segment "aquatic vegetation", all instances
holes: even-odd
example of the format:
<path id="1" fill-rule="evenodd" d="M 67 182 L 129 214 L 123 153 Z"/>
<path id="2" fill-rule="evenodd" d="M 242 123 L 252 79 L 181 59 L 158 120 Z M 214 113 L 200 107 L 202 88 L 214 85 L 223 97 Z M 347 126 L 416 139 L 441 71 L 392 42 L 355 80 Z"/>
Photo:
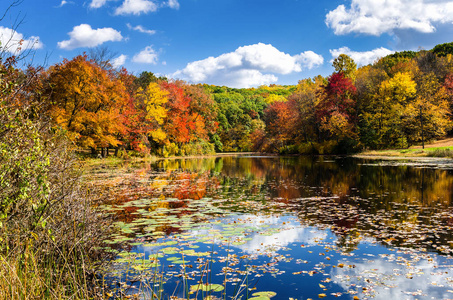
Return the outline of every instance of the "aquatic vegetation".
<path id="1" fill-rule="evenodd" d="M 276 292 L 279 298 L 302 298 L 337 297 L 345 299 L 392 299 L 416 296 L 420 299 L 426 297 L 447 298 L 453 286 L 449 271 L 452 265 L 452 226 L 449 187 L 453 180 L 448 170 L 419 168 L 408 166 L 381 166 L 357 160 L 338 159 L 309 161 L 303 158 L 287 159 L 223 158 L 221 170 L 214 172 L 195 168 L 157 171 L 159 163 L 150 167 L 133 169 L 119 174 L 121 181 L 113 175 L 110 185 L 116 196 L 103 208 L 117 219 L 116 232 L 108 241 L 114 251 L 120 251 L 113 270 L 106 278 L 115 284 L 121 282 L 119 291 L 129 293 L 141 292 L 149 295 L 163 297 L 227 299 L 270 299 Z M 147 292 L 142 288 L 150 282 L 156 285 Z"/>

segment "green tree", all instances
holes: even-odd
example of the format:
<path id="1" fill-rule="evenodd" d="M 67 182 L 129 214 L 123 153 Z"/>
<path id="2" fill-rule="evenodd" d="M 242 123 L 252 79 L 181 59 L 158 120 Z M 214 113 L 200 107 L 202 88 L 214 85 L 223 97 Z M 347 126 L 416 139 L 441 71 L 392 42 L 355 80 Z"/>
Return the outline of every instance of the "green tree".
<path id="1" fill-rule="evenodd" d="M 352 58 L 345 54 L 341 54 L 336 58 L 335 58 L 332 64 L 335 70 L 335 72 L 340 73 L 344 73 L 345 77 L 349 78 L 354 81 L 356 76 L 357 65 Z"/>

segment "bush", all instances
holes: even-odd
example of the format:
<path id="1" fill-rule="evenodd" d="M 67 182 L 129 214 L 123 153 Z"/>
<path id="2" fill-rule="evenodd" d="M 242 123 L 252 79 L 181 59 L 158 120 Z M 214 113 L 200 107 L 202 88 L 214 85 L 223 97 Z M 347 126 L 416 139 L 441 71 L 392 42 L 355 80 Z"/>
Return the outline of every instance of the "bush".
<path id="1" fill-rule="evenodd" d="M 101 260 L 106 254 L 98 250 L 106 237 L 110 222 L 94 209 L 96 202 L 101 200 L 98 192 L 81 180 L 80 166 L 73 153 L 72 144 L 66 140 L 65 136 L 51 129 L 50 125 L 44 120 L 33 118 L 30 107 L 17 107 L 7 100 L 0 101 L 0 265 L 0 299 L 89 298 L 95 296 L 94 288 L 95 274 Z"/>
<path id="2" fill-rule="evenodd" d="M 427 155 L 431 157 L 448 157 L 453 158 L 453 150 L 448 148 L 444 148 L 446 149 L 438 149 L 426 151 Z"/>
<path id="3" fill-rule="evenodd" d="M 298 148 L 296 145 L 287 145 L 289 146 L 284 146 L 279 149 L 279 154 L 297 154 L 299 153 Z"/>
<path id="4" fill-rule="evenodd" d="M 215 146 L 212 144 L 204 140 L 198 140 L 200 141 L 184 144 L 182 145 L 180 151 L 180 155 L 185 156 L 208 155 L 215 154 Z"/>
<path id="5" fill-rule="evenodd" d="M 299 154 L 308 155 L 313 155 L 317 154 L 317 152 L 313 143 L 302 143 L 297 146 L 297 150 Z"/>
<path id="6" fill-rule="evenodd" d="M 321 143 L 315 143 L 315 148 L 318 153 L 318 154 L 322 155 L 333 154 L 335 153 L 335 149 L 337 148 L 338 144 L 336 141 L 331 140 L 329 141 L 325 141 Z"/>
<path id="7" fill-rule="evenodd" d="M 175 156 L 178 155 L 179 151 L 179 150 L 178 146 L 174 143 L 169 143 L 168 145 L 164 145 L 162 149 L 162 156 L 165 157 Z"/>

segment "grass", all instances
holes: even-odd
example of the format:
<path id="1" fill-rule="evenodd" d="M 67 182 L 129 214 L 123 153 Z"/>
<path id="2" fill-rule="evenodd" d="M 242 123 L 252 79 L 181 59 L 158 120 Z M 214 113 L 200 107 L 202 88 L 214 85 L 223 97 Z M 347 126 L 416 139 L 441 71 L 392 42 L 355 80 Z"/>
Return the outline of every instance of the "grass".
<path id="1" fill-rule="evenodd" d="M 120 263 L 114 263 L 110 266 L 113 273 L 120 281 L 116 284 L 117 288 L 111 290 L 107 295 L 116 299 L 124 299 L 128 298 L 137 299 L 162 300 L 178 300 L 201 299 L 224 300 L 229 299 L 234 300 L 247 299 L 251 299 L 255 289 L 251 288 L 251 284 L 249 276 L 251 268 L 247 260 L 245 261 L 244 270 L 241 275 L 239 283 L 232 289 L 227 292 L 227 285 L 230 281 L 228 275 L 231 271 L 230 264 L 230 255 L 227 255 L 225 262 L 223 281 L 224 282 L 214 283 L 213 263 L 219 259 L 214 248 L 214 244 L 212 244 L 212 248 L 208 257 L 206 260 L 200 260 L 196 268 L 200 273 L 193 275 L 194 267 L 186 259 L 184 253 L 181 248 L 182 259 L 184 263 L 180 264 L 180 269 L 178 273 L 171 275 L 179 279 L 173 291 L 167 290 L 164 294 L 164 287 L 168 279 L 163 262 L 161 266 L 159 262 L 166 261 L 164 258 L 168 258 L 165 253 L 160 252 L 153 255 L 146 259 L 144 253 L 131 253 L 124 255 L 125 259 L 120 259 Z M 135 268 L 135 266 L 145 266 L 145 268 Z M 147 267 L 151 261 L 151 267 Z M 172 274 L 175 269 L 171 269 Z M 120 277 L 117 272 L 122 274 Z"/>
<path id="2" fill-rule="evenodd" d="M 102 195 L 102 191 L 83 181 L 80 163 L 74 155 L 73 144 L 66 139 L 64 135 L 52 129 L 46 120 L 30 119 L 28 110 L 20 111 L 13 105 L 0 105 L 0 218 L 0 299 L 104 299 L 104 290 L 97 287 L 97 272 L 108 261 L 110 254 L 100 250 L 109 234 L 111 220 L 95 207 L 108 196 Z"/>
<path id="3" fill-rule="evenodd" d="M 377 150 L 372 150 L 366 151 L 359 153 L 359 155 L 374 156 L 379 156 L 402 157 L 444 157 L 453 158 L 453 146 L 445 146 L 443 147 L 433 147 L 422 149 L 399 149 Z"/>

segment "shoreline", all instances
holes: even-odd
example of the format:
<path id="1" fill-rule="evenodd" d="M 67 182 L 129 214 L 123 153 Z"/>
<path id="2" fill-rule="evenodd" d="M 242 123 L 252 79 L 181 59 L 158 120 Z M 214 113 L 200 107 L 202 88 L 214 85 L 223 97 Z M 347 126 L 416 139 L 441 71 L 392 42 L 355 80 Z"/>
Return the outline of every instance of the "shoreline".
<path id="1" fill-rule="evenodd" d="M 386 155 L 381 155 L 369 154 L 363 153 L 365 154 L 359 154 L 351 155 L 351 157 L 362 159 L 377 160 L 407 160 L 421 162 L 430 162 L 447 161 L 453 163 L 453 158 L 445 157 L 440 157 L 418 156 L 408 156 Z"/>
<path id="2" fill-rule="evenodd" d="M 370 151 L 366 151 L 355 154 L 346 155 L 355 158 L 371 160 L 393 160 L 400 161 L 404 160 L 425 163 L 453 163 L 453 157 L 445 156 L 429 156 L 428 152 L 433 150 L 422 150 L 417 149 L 414 151 L 407 151 L 407 149 L 402 149 L 400 150 L 390 150 Z M 229 152 L 227 153 L 220 153 L 200 155 L 161 157 L 154 156 L 144 157 L 140 157 L 120 158 L 113 156 L 102 158 L 89 158 L 81 159 L 84 163 L 93 164 L 113 163 L 130 162 L 134 162 L 138 163 L 143 162 L 155 162 L 163 160 L 194 159 L 198 159 L 220 157 L 251 156 L 264 157 L 284 157 L 288 155 L 280 155 L 273 153 L 247 152 Z M 300 154 L 301 155 L 290 155 L 293 156 L 305 156 Z M 331 155 L 318 155 L 321 156 L 333 156 Z"/>

